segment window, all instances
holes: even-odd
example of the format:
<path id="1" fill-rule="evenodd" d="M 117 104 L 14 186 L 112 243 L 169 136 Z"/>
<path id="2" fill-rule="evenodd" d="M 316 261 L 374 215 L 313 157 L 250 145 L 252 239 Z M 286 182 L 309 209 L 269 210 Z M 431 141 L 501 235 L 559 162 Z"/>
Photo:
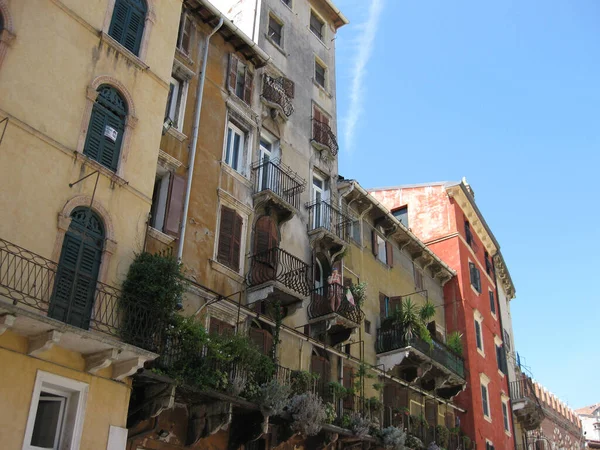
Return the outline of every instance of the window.
<path id="1" fill-rule="evenodd" d="M 186 184 L 185 178 L 163 169 L 159 168 L 155 182 L 152 200 L 150 226 L 159 231 L 174 236 L 178 236 L 180 231 L 183 209 L 183 203 Z"/>
<path id="2" fill-rule="evenodd" d="M 214 317 L 211 317 L 210 320 L 209 330 L 209 334 L 215 334 L 222 335 L 227 334 L 231 335 L 234 334 L 235 326 Z"/>
<path id="3" fill-rule="evenodd" d="M 329 199 L 329 179 L 327 179 L 322 176 L 315 173 L 313 176 L 312 195 L 312 199 L 314 204 L 312 221 L 313 229 L 323 227 L 329 229 L 333 228 L 332 219 L 333 219 L 330 206 L 327 202 Z"/>
<path id="4" fill-rule="evenodd" d="M 181 16 L 178 34 L 177 49 L 186 55 L 189 55 L 191 42 L 192 26 L 192 21 L 189 15 L 184 11 Z"/>
<path id="5" fill-rule="evenodd" d="M 315 60 L 315 80 L 317 84 L 324 88 L 326 88 L 326 71 L 327 71 L 326 67 L 317 60 Z"/>
<path id="6" fill-rule="evenodd" d="M 510 341 L 510 336 L 506 330 L 503 330 L 503 341 L 507 349 L 510 351 L 511 346 Z"/>
<path id="7" fill-rule="evenodd" d="M 486 450 L 495 450 L 495 448 L 493 444 L 491 442 L 487 441 L 486 442 Z"/>
<path id="8" fill-rule="evenodd" d="M 69 227 L 64 237 L 57 272 L 55 278 L 54 291 L 51 297 L 48 313 L 49 317 L 83 329 L 88 329 L 90 324 L 96 291 L 96 287 L 105 239 L 104 225 L 100 217 L 87 207 L 80 207 L 73 210 Z"/>
<path id="9" fill-rule="evenodd" d="M 245 150 L 244 144 L 245 140 L 245 133 L 233 123 L 229 122 L 227 132 L 224 162 L 239 173 L 243 173 L 243 165 Z"/>
<path id="10" fill-rule="evenodd" d="M 469 261 L 470 276 L 470 280 L 471 284 L 476 291 L 480 293 L 481 293 L 481 285 L 480 272 L 479 270 L 474 263 L 470 262 Z"/>
<path id="11" fill-rule="evenodd" d="M 40 449 L 69 449 L 78 448 L 82 430 L 88 386 L 87 384 L 45 372 L 39 371 L 37 375 L 26 429 L 23 449 L 31 450 Z"/>
<path id="12" fill-rule="evenodd" d="M 185 106 L 187 94 L 188 84 L 187 82 L 177 77 L 173 76 L 171 79 L 165 116 L 172 121 L 173 126 L 179 131 L 183 131 L 183 123 L 185 112 Z"/>
<path id="13" fill-rule="evenodd" d="M 477 348 L 482 351 L 484 350 L 483 346 L 482 325 L 480 321 L 476 318 L 474 322 L 475 323 L 476 341 Z"/>
<path id="14" fill-rule="evenodd" d="M 273 348 L 273 337 L 269 330 L 257 328 L 253 323 L 249 330 L 249 337 L 250 341 L 254 343 L 258 348 L 263 355 L 271 356 Z"/>
<path id="15" fill-rule="evenodd" d="M 283 24 L 277 19 L 271 15 L 269 15 L 268 32 L 268 36 L 274 43 L 280 47 L 283 47 Z"/>
<path id="16" fill-rule="evenodd" d="M 330 126 L 329 128 L 330 121 L 329 117 L 319 108 L 315 105 L 313 105 L 313 140 L 319 143 L 324 145 L 328 145 L 329 140 Z"/>
<path id="17" fill-rule="evenodd" d="M 242 236 L 243 219 L 235 210 L 223 205 L 221 209 L 219 233 L 217 257 L 217 261 L 232 269 L 238 273 L 240 269 L 241 240 Z"/>
<path id="18" fill-rule="evenodd" d="M 374 229 L 372 231 L 372 250 L 373 254 L 377 259 L 391 267 L 393 264 L 393 249 L 392 244 L 388 242 Z"/>
<path id="19" fill-rule="evenodd" d="M 467 243 L 467 244 L 471 246 L 473 243 L 473 237 L 469 222 L 466 219 L 464 223 L 465 231 L 465 235 Z"/>
<path id="20" fill-rule="evenodd" d="M 315 11 L 311 11 L 310 22 L 310 29 L 314 35 L 318 37 L 321 40 L 323 40 L 323 34 L 324 22 L 313 12 Z"/>
<path id="21" fill-rule="evenodd" d="M 379 294 L 380 310 L 380 318 L 383 319 L 390 317 L 396 312 L 400 310 L 401 306 L 402 299 L 400 296 L 394 297 L 389 297 L 382 293 Z"/>
<path id="22" fill-rule="evenodd" d="M 136 55 L 139 55 L 140 47 L 144 28 L 147 6 L 145 0 L 116 0 L 108 34 L 127 49 Z"/>
<path id="23" fill-rule="evenodd" d="M 356 243 L 360 245 L 361 243 L 361 224 L 359 220 L 355 220 L 350 223 L 350 235 L 351 239 L 355 241 Z"/>
<path id="24" fill-rule="evenodd" d="M 292 6 L 292 0 L 282 0 L 283 3 L 287 6 L 291 8 Z"/>
<path id="25" fill-rule="evenodd" d="M 484 416 L 489 418 L 490 416 L 489 400 L 489 396 L 487 384 L 481 384 L 482 402 L 483 412 Z"/>
<path id="26" fill-rule="evenodd" d="M 240 61 L 235 55 L 231 54 L 230 56 L 229 77 L 228 84 L 229 82 L 229 89 L 239 98 L 243 100 L 246 104 L 250 105 L 252 100 L 252 96 L 253 76 L 247 66 Z"/>
<path id="27" fill-rule="evenodd" d="M 371 334 L 371 322 L 368 320 L 366 320 L 364 321 L 365 333 L 370 334 Z"/>
<path id="28" fill-rule="evenodd" d="M 484 252 L 485 265 L 486 273 L 491 276 L 493 275 L 493 265 L 491 260 L 487 251 Z"/>
<path id="29" fill-rule="evenodd" d="M 504 347 L 501 343 L 500 345 L 496 344 L 496 354 L 498 370 L 501 372 L 506 375 L 507 373 L 507 368 L 506 355 L 504 349 Z"/>
<path id="30" fill-rule="evenodd" d="M 83 151 L 84 155 L 98 162 L 111 170 L 116 171 L 119 161 L 125 124 L 127 113 L 127 107 L 126 103 L 119 93 L 112 87 L 107 85 L 103 85 L 98 88 L 98 95 L 93 106 Z"/>
<path id="31" fill-rule="evenodd" d="M 415 287 L 419 290 L 423 290 L 424 288 L 423 278 L 423 274 L 420 269 L 416 267 L 413 262 L 414 275 Z"/>
<path id="32" fill-rule="evenodd" d="M 502 408 L 503 416 L 504 430 L 508 433 L 510 433 L 510 428 L 508 410 L 508 399 L 503 398 L 502 401 Z"/>
<path id="33" fill-rule="evenodd" d="M 408 206 L 404 206 L 393 210 L 392 211 L 393 216 L 399 221 L 400 221 L 407 229 L 409 225 L 408 218 Z"/>
<path id="34" fill-rule="evenodd" d="M 492 314 L 496 315 L 496 306 L 494 293 L 491 289 L 489 292 L 490 309 Z"/>

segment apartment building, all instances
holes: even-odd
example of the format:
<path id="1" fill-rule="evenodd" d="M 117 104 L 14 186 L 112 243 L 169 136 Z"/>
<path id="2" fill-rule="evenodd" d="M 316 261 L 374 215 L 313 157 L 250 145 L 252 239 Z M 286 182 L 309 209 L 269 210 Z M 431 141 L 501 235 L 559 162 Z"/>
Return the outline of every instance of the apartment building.
<path id="1" fill-rule="evenodd" d="M 587 448 L 600 448 L 600 404 L 595 404 L 576 410 L 575 412 L 579 417 L 581 421 L 583 433 Z"/>
<path id="2" fill-rule="evenodd" d="M 437 183 L 372 189 L 371 194 L 400 219 L 437 255 L 458 273 L 444 288 L 446 307 L 446 326 L 448 330 L 457 331 L 464 335 L 466 349 L 464 354 L 467 376 L 467 389 L 456 396 L 456 404 L 470 412 L 459 417 L 462 425 L 474 436 L 477 448 L 494 448 L 511 449 L 515 447 L 509 385 L 504 330 L 498 302 L 498 283 L 502 287 L 503 295 L 509 299 L 514 296 L 514 288 L 504 266 L 504 277 L 496 278 L 493 258 L 498 254 L 500 247 L 475 202 L 473 190 L 464 179 L 457 183 Z"/>
<path id="3" fill-rule="evenodd" d="M 126 422 L 132 374 L 158 354 L 125 342 L 119 330 L 120 285 L 136 252 L 141 251 L 152 194 L 154 168 L 158 156 L 164 105 L 167 96 L 175 37 L 170 30 L 178 26 L 180 6 L 179 1 L 103 0 L 93 2 L 0 0 L 0 205 L 4 213 L 0 225 L 0 353 L 2 360 L 0 375 L 0 434 L 3 448 L 124 449 L 127 435 Z M 142 302 L 129 312 L 140 315 L 149 313 Z"/>

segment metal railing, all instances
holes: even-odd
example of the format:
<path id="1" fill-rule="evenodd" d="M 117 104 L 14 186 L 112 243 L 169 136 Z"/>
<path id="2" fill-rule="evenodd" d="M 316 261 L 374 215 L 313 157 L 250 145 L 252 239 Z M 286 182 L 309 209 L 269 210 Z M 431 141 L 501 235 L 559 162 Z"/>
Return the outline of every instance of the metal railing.
<path id="1" fill-rule="evenodd" d="M 81 328 L 103 333 L 154 352 L 161 339 L 161 333 L 164 327 L 156 313 L 141 299 L 123 301 L 123 293 L 118 289 L 104 283 L 90 279 L 80 274 L 76 277 L 73 271 L 59 266 L 55 262 L 0 238 L 0 298 L 12 300 L 12 304 L 34 309 L 40 312 L 44 315 Z M 90 295 L 91 307 L 86 314 L 71 314 L 70 310 L 75 308 L 75 302 L 81 301 L 81 293 L 78 289 L 83 286 L 86 290 L 86 295 Z M 60 294 L 61 306 L 66 306 L 66 311 L 57 311 L 56 300 Z M 68 286 L 67 293 L 63 290 L 59 294 L 57 286 L 60 281 L 61 287 Z M 71 286 L 76 283 L 75 290 Z"/>
<path id="2" fill-rule="evenodd" d="M 255 193 L 269 190 L 296 209 L 300 208 L 300 194 L 304 191 L 306 183 L 288 167 L 279 162 L 270 160 L 258 161 L 252 168 L 252 174 Z"/>
<path id="3" fill-rule="evenodd" d="M 541 408 L 542 406 L 535 392 L 535 389 L 531 380 L 529 377 L 523 377 L 515 381 L 509 383 L 510 396 L 512 401 L 529 400 L 533 402 Z"/>
<path id="4" fill-rule="evenodd" d="M 359 307 L 350 303 L 346 297 L 345 292 L 345 288 L 340 284 L 334 283 L 314 289 L 311 294 L 311 302 L 308 308 L 308 313 L 309 319 L 314 319 L 335 313 L 357 324 L 361 324 L 364 315 Z"/>
<path id="5" fill-rule="evenodd" d="M 262 96 L 269 102 L 275 103 L 281 107 L 285 115 L 288 117 L 294 112 L 294 107 L 292 102 L 293 94 L 290 89 L 293 91 L 292 82 L 283 77 L 275 78 L 265 74 L 263 78 L 263 85 Z"/>
<path id="6" fill-rule="evenodd" d="M 443 344 L 433 339 L 433 347 L 416 335 L 414 334 L 408 340 L 404 330 L 400 325 L 393 325 L 388 328 L 382 329 L 378 329 L 377 334 L 376 349 L 377 353 L 382 353 L 404 348 L 410 346 L 427 355 L 462 378 L 465 378 L 464 362 L 462 358 L 454 354 Z"/>
<path id="7" fill-rule="evenodd" d="M 255 286 L 272 281 L 276 281 L 281 283 L 288 288 L 304 296 L 309 295 L 311 283 L 310 281 L 311 267 L 303 261 L 280 248 L 276 247 L 250 256 L 250 266 L 247 278 L 248 286 Z"/>
<path id="8" fill-rule="evenodd" d="M 334 156 L 337 155 L 339 148 L 336 137 L 329 126 L 329 125 L 314 118 L 313 119 L 313 140 L 318 143 L 328 148 Z"/>
<path id="9" fill-rule="evenodd" d="M 306 205 L 309 214 L 308 221 L 308 230 L 311 231 L 319 229 L 325 229 L 343 240 L 347 240 L 348 235 L 347 230 L 352 222 L 352 218 L 342 212 L 337 208 L 326 201 L 322 200 L 318 201 L 315 201 Z"/>

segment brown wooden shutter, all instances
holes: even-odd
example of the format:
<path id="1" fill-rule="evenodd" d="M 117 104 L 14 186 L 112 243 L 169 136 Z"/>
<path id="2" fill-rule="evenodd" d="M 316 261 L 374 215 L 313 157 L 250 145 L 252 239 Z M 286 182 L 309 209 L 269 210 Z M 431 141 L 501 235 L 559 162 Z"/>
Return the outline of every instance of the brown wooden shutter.
<path id="1" fill-rule="evenodd" d="M 214 317 L 210 317 L 209 334 L 220 334 L 218 335 L 227 334 L 233 334 L 235 327 L 228 323 Z"/>
<path id="2" fill-rule="evenodd" d="M 255 229 L 255 246 L 254 251 L 257 253 L 265 252 L 273 248 L 278 247 L 278 232 L 276 223 L 268 216 L 263 216 L 256 222 Z"/>
<path id="3" fill-rule="evenodd" d="M 166 233 L 173 236 L 179 236 L 183 209 L 184 196 L 186 184 L 186 179 L 180 175 L 171 174 L 169 182 L 169 190 L 165 215 L 165 222 L 163 230 Z"/>
<path id="4" fill-rule="evenodd" d="M 236 87 L 236 83 L 238 62 L 238 58 L 232 53 L 231 55 L 230 53 L 229 70 L 228 85 L 230 89 L 232 89 L 235 93 Z"/>
<path id="5" fill-rule="evenodd" d="M 253 75 L 250 71 L 248 67 L 247 67 L 245 72 L 244 89 L 244 101 L 249 105 L 251 105 L 252 99 L 253 79 Z"/>
<path id="6" fill-rule="evenodd" d="M 394 297 L 390 297 L 389 300 L 389 309 L 388 313 L 390 316 L 400 309 L 402 305 L 402 298 L 401 296 L 398 296 Z"/>
<path id="7" fill-rule="evenodd" d="M 374 256 L 377 256 L 378 254 L 377 238 L 377 234 L 375 230 L 373 228 L 372 233 L 372 252 Z"/>
<path id="8" fill-rule="evenodd" d="M 382 319 L 386 317 L 387 316 L 386 311 L 386 298 L 387 298 L 384 294 L 380 293 L 379 294 L 380 314 L 380 316 Z"/>
<path id="9" fill-rule="evenodd" d="M 437 425 L 437 403 L 434 401 L 426 401 L 425 404 L 425 418 L 427 422 L 430 426 L 434 426 Z"/>
<path id="10" fill-rule="evenodd" d="M 239 271 L 240 265 L 240 256 L 241 248 L 242 230 L 243 220 L 239 215 L 235 214 L 234 221 L 234 225 L 232 247 L 232 266 L 231 266 L 234 270 Z"/>
<path id="11" fill-rule="evenodd" d="M 393 266 L 393 247 L 391 243 L 387 241 L 386 242 L 386 251 L 387 265 L 391 267 Z"/>
<path id="12" fill-rule="evenodd" d="M 236 214 L 233 209 L 223 206 L 221 210 L 219 237 L 217 257 L 218 261 L 230 267 L 232 264 L 232 246 L 234 229 L 234 225 Z"/>

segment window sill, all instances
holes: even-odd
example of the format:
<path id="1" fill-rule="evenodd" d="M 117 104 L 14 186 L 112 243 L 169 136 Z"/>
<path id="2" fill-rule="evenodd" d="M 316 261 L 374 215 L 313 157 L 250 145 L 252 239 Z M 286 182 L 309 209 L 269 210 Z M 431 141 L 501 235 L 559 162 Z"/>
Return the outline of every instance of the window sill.
<path id="1" fill-rule="evenodd" d="M 265 37 L 267 41 L 271 43 L 275 48 L 277 50 L 285 57 L 289 56 L 287 54 L 281 45 L 277 44 L 274 40 L 265 33 Z"/>
<path id="2" fill-rule="evenodd" d="M 75 151 L 75 155 L 76 159 L 81 158 L 83 161 L 83 166 L 88 165 L 92 168 L 97 171 L 111 180 L 111 187 L 115 184 L 121 186 L 127 185 L 130 183 L 119 176 L 112 170 L 102 165 L 96 161 L 91 159 L 82 153 Z"/>
<path id="3" fill-rule="evenodd" d="M 235 113 L 242 116 L 242 119 L 246 122 L 246 126 L 249 127 L 256 128 L 255 122 L 258 118 L 258 114 L 242 99 L 236 95 L 236 93 L 229 89 L 229 93 L 230 95 L 226 102 L 227 106 L 232 109 L 233 109 Z"/>
<path id="4" fill-rule="evenodd" d="M 221 164 L 222 170 L 226 172 L 249 188 L 252 188 L 252 183 L 250 179 L 248 178 L 243 174 L 234 169 L 225 162 L 221 160 Z"/>
<path id="5" fill-rule="evenodd" d="M 485 358 L 485 354 L 484 351 L 479 348 L 477 348 L 477 352 L 484 358 Z"/>
<path id="6" fill-rule="evenodd" d="M 510 431 L 506 430 L 504 430 L 505 434 L 509 437 L 512 437 L 512 435 Z"/>
<path id="7" fill-rule="evenodd" d="M 293 10 L 291 6 L 287 4 L 282 0 L 281 3 L 292 12 L 293 12 Z"/>
<path id="8" fill-rule="evenodd" d="M 316 78 L 312 77 L 312 81 L 315 86 L 321 91 L 329 98 L 332 98 L 332 96 L 326 88 L 318 83 L 315 79 Z"/>
<path id="9" fill-rule="evenodd" d="M 498 368 L 498 372 L 501 378 L 504 378 L 505 376 L 505 374 L 499 369 Z"/>
<path id="10" fill-rule="evenodd" d="M 491 315 L 494 319 L 495 320 L 497 321 L 498 320 L 497 315 L 496 313 L 492 312 L 491 311 Z"/>
<path id="11" fill-rule="evenodd" d="M 195 63 L 194 62 L 189 55 L 182 50 L 178 48 L 176 48 L 176 56 L 180 59 L 182 60 L 189 65 L 193 65 Z"/>
<path id="12" fill-rule="evenodd" d="M 484 414 L 484 419 L 490 423 L 492 423 L 492 421 L 491 417 Z"/>
<path id="13" fill-rule="evenodd" d="M 173 236 L 169 235 L 166 234 L 151 226 L 149 226 L 148 231 L 148 235 L 152 237 L 162 243 L 166 245 L 169 245 L 174 242 L 177 238 Z"/>
<path id="14" fill-rule="evenodd" d="M 150 67 L 144 63 L 139 57 L 134 54 L 113 38 L 104 32 L 101 32 L 101 41 L 111 47 L 118 52 L 124 56 L 137 67 L 142 70 L 146 70 Z"/>
<path id="15" fill-rule="evenodd" d="M 176 139 L 180 142 L 186 141 L 187 137 L 187 136 L 180 131 L 175 128 L 176 127 L 172 127 L 168 129 L 167 134 L 168 134 Z"/>
<path id="16" fill-rule="evenodd" d="M 163 151 L 164 150 L 159 150 L 159 154 L 158 163 L 164 168 L 169 171 L 175 171 L 181 167 L 183 163 L 177 159 Z"/>
<path id="17" fill-rule="evenodd" d="M 474 293 L 478 296 L 482 293 L 476 289 L 471 283 L 470 286 Z"/>
<path id="18" fill-rule="evenodd" d="M 210 259 L 211 268 L 216 271 L 231 278 L 235 281 L 239 283 L 244 283 L 245 279 L 241 274 L 214 259 Z"/>
<path id="19" fill-rule="evenodd" d="M 311 30 L 309 25 L 306 25 L 306 27 L 310 33 L 310 34 L 314 36 L 320 44 L 328 50 L 330 50 L 329 46 L 328 48 L 327 46 L 323 40 L 324 36 L 320 37 L 317 35 Z M 325 28 L 325 25 L 324 26 Z"/>

